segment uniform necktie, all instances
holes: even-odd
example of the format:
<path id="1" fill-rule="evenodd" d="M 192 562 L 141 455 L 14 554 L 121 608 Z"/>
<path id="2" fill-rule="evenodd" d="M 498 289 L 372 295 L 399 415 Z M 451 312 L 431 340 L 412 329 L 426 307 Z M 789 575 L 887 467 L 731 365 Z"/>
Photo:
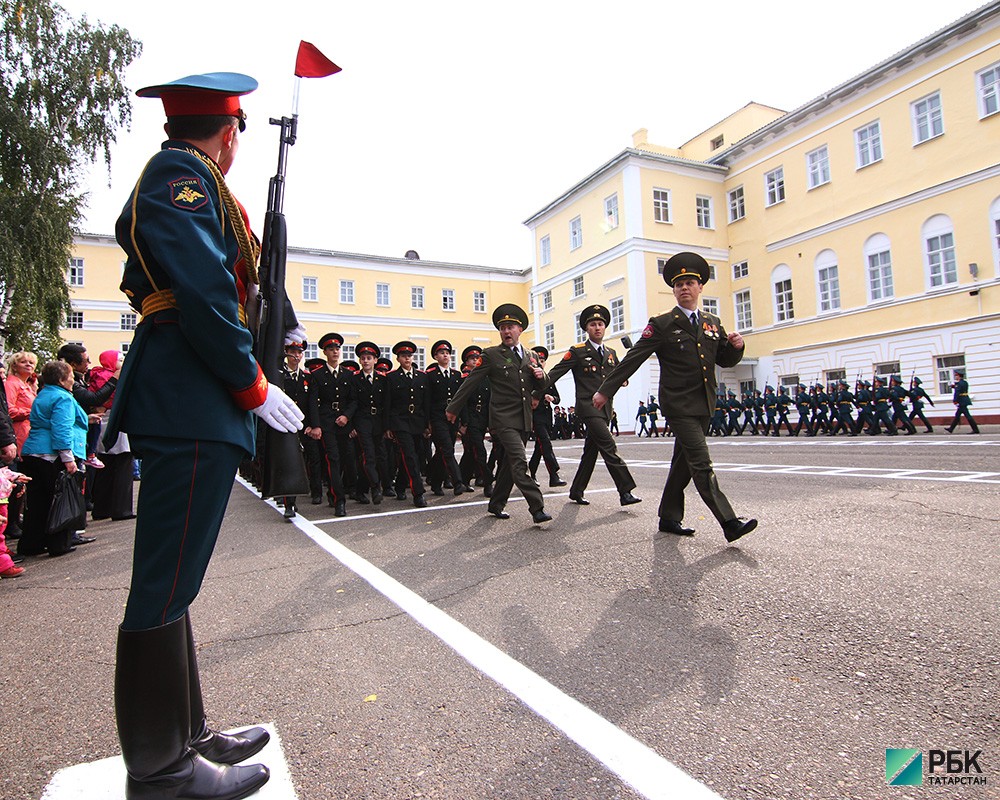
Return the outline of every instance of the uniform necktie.
<path id="1" fill-rule="evenodd" d="M 603 346 L 599 346 L 597 349 L 599 357 L 603 362 L 604 356 L 604 351 Z"/>
<path id="2" fill-rule="evenodd" d="M 690 316 L 691 324 L 696 330 L 698 326 L 698 315 L 696 311 L 693 311 Z"/>

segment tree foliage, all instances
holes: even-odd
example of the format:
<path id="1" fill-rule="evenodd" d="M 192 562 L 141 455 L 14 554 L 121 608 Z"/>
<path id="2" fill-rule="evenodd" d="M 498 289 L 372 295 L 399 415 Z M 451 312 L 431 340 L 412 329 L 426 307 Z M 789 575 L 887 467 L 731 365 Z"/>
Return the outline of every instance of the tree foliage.
<path id="1" fill-rule="evenodd" d="M 31 349 L 52 353 L 58 346 L 58 330 L 70 304 L 65 274 L 86 196 L 79 184 L 87 166 L 101 154 L 110 167 L 110 149 L 120 128 L 127 128 L 131 120 L 131 101 L 124 80 L 124 70 L 141 52 L 141 45 L 123 28 L 90 23 L 86 16 L 76 20 L 51 0 L 0 0 L 0 273 L 0 348 Z"/>

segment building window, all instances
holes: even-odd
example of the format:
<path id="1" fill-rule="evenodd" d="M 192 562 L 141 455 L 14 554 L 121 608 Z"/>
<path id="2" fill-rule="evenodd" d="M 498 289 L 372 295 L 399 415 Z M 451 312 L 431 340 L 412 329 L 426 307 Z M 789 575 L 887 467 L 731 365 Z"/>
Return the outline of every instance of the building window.
<path id="1" fill-rule="evenodd" d="M 84 258 L 70 258 L 67 274 L 67 282 L 70 287 L 80 287 L 84 286 Z"/>
<path id="2" fill-rule="evenodd" d="M 840 309 L 840 297 L 838 267 L 836 256 L 833 250 L 825 249 L 818 254 L 815 261 L 817 280 L 817 286 L 820 312 L 829 312 Z"/>
<path id="3" fill-rule="evenodd" d="M 125 312 L 121 314 L 120 325 L 120 330 L 127 331 L 135 330 L 137 326 L 137 314 Z"/>
<path id="4" fill-rule="evenodd" d="M 578 276 L 573 279 L 573 297 L 576 298 L 584 295 L 584 276 Z"/>
<path id="5" fill-rule="evenodd" d="M 709 280 L 716 280 L 716 268 L 713 263 L 709 263 Z"/>
<path id="6" fill-rule="evenodd" d="M 127 354 L 130 348 L 130 342 L 123 342 L 120 346 L 120 350 L 123 354 Z"/>
<path id="7" fill-rule="evenodd" d="M 937 393 L 943 395 L 950 395 L 953 390 L 953 371 L 957 369 L 965 371 L 965 355 L 948 355 L 935 358 L 937 385 Z"/>
<path id="8" fill-rule="evenodd" d="M 323 357 L 320 353 L 317 342 L 307 342 L 303 355 L 304 359 L 319 358 Z"/>
<path id="9" fill-rule="evenodd" d="M 766 206 L 771 206 L 783 201 L 785 198 L 785 193 L 783 171 L 783 167 L 779 167 L 769 172 L 764 175 L 766 191 Z"/>
<path id="10" fill-rule="evenodd" d="M 418 369 L 421 370 L 425 369 L 426 363 L 426 353 L 424 347 L 417 347 L 413 360 L 413 366 Z"/>
<path id="11" fill-rule="evenodd" d="M 66 328 L 71 329 L 82 329 L 84 326 L 84 317 L 83 312 L 75 311 L 70 311 L 67 315 Z"/>
<path id="12" fill-rule="evenodd" d="M 829 386 L 832 383 L 842 380 L 846 380 L 846 369 L 841 368 L 839 369 L 831 369 L 824 372 L 826 384 Z"/>
<path id="13" fill-rule="evenodd" d="M 717 298 L 702 297 L 701 303 L 703 311 L 719 317 L 719 302 Z"/>
<path id="14" fill-rule="evenodd" d="M 442 289 L 442 311 L 455 311 L 455 292 L 451 289 Z"/>
<path id="15" fill-rule="evenodd" d="M 881 379 L 885 385 L 888 385 L 890 376 L 901 373 L 899 361 L 888 362 L 876 363 L 873 366 L 873 375 Z"/>
<path id="16" fill-rule="evenodd" d="M 914 144 L 918 144 L 943 134 L 943 114 L 941 104 L 940 93 L 934 93 L 911 104 L 914 136 Z"/>
<path id="17" fill-rule="evenodd" d="M 424 288 L 419 286 L 411 287 L 411 309 L 424 309 Z"/>
<path id="18" fill-rule="evenodd" d="M 354 344 L 343 344 L 341 352 L 341 362 L 349 360 L 356 360 L 356 349 Z"/>
<path id="19" fill-rule="evenodd" d="M 572 321 L 572 326 L 576 331 L 577 336 L 576 341 L 578 343 L 587 341 L 589 338 L 589 334 L 585 329 L 581 329 L 578 324 L 578 319 L 574 318 Z"/>
<path id="20" fill-rule="evenodd" d="M 957 283 L 958 279 L 953 230 L 950 219 L 944 215 L 936 215 L 928 220 L 923 226 L 924 246 L 929 286 L 933 288 Z"/>
<path id="21" fill-rule="evenodd" d="M 866 241 L 864 251 L 867 267 L 869 301 L 873 302 L 890 299 L 894 296 L 890 244 L 888 237 L 883 234 L 875 234 Z"/>
<path id="22" fill-rule="evenodd" d="M 555 345 L 554 323 L 546 323 L 543 328 L 544 334 L 544 345 L 550 352 L 554 349 Z"/>
<path id="23" fill-rule="evenodd" d="M 857 165 L 859 169 L 882 160 L 880 121 L 876 121 L 855 131 Z"/>
<path id="24" fill-rule="evenodd" d="M 790 278 L 776 282 L 774 285 L 776 312 L 776 320 L 779 322 L 786 321 L 794 318 L 794 314 L 792 290 L 792 283 Z"/>
<path id="25" fill-rule="evenodd" d="M 712 151 L 719 149 L 723 146 L 724 142 L 724 135 L 720 135 L 710 140 L 710 146 Z"/>
<path id="26" fill-rule="evenodd" d="M 482 313 L 486 311 L 486 295 L 484 291 L 473 291 L 473 312 Z"/>
<path id="27" fill-rule="evenodd" d="M 346 304 L 354 304 L 354 280 L 340 280 L 340 302 Z"/>
<path id="28" fill-rule="evenodd" d="M 743 261 L 733 264 L 732 267 L 733 279 L 738 279 L 748 277 L 749 270 L 748 267 L 748 261 Z"/>
<path id="29" fill-rule="evenodd" d="M 545 290 L 542 295 L 542 307 L 544 311 L 551 310 L 553 306 L 552 294 L 551 290 Z"/>
<path id="30" fill-rule="evenodd" d="M 697 227 L 705 229 L 711 229 L 714 227 L 713 220 L 713 211 L 712 198 L 707 196 L 699 196 L 696 196 L 696 213 Z"/>
<path id="31" fill-rule="evenodd" d="M 980 105 L 980 119 L 997 113 L 1000 109 L 1000 62 L 978 73 L 976 77 L 976 82 Z"/>
<path id="32" fill-rule="evenodd" d="M 728 192 L 729 218 L 729 222 L 734 222 L 744 218 L 746 214 L 745 208 L 744 191 L 743 187 L 740 186 Z"/>
<path id="33" fill-rule="evenodd" d="M 390 283 L 376 283 L 376 305 L 380 307 L 386 307 L 390 306 Z"/>
<path id="34" fill-rule="evenodd" d="M 610 230 L 619 227 L 619 214 L 617 193 L 605 199 L 604 203 L 605 211 L 605 219 Z"/>
<path id="35" fill-rule="evenodd" d="M 993 243 L 994 262 L 996 267 L 997 274 L 1000 274 L 1000 196 L 991 203 L 990 214 L 990 226 Z"/>
<path id="36" fill-rule="evenodd" d="M 653 199 L 654 221 L 662 223 L 671 223 L 670 210 L 670 190 L 665 189 L 653 188 Z"/>
<path id="37" fill-rule="evenodd" d="M 551 248 L 550 237 L 547 235 L 540 239 L 540 266 L 548 266 L 551 262 Z"/>
<path id="38" fill-rule="evenodd" d="M 318 301 L 318 279 L 315 277 L 302 277 L 302 301 Z"/>
<path id="39" fill-rule="evenodd" d="M 624 299 L 621 297 L 611 299 L 610 308 L 611 316 L 609 332 L 614 333 L 622 331 L 625 325 L 624 318 Z"/>
<path id="40" fill-rule="evenodd" d="M 737 330 L 747 330 L 752 329 L 751 291 L 747 289 L 734 294 L 734 307 L 736 324 Z"/>
<path id="41" fill-rule="evenodd" d="M 570 249 L 574 250 L 582 246 L 582 224 L 581 217 L 577 216 L 570 221 Z"/>
<path id="42" fill-rule="evenodd" d="M 825 145 L 806 154 L 808 181 L 808 188 L 811 189 L 830 182 L 830 177 L 829 154 L 827 146 Z"/>

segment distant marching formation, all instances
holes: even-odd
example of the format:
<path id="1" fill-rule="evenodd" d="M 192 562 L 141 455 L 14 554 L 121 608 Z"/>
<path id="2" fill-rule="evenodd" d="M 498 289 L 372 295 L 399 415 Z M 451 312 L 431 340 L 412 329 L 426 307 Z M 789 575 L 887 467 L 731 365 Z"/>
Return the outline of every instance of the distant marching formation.
<path id="1" fill-rule="evenodd" d="M 853 392 L 845 379 L 825 387 L 821 382 L 810 386 L 800 383 L 793 399 L 786 385 L 779 387 L 777 394 L 771 385 L 738 398 L 734 391 L 718 395 L 709 435 L 718 436 L 742 435 L 749 430 L 750 435 L 779 436 L 783 425 L 791 436 L 797 436 L 804 430 L 806 436 L 843 434 L 848 436 L 869 435 L 912 435 L 918 432 L 913 420 L 919 419 L 928 434 L 934 430 L 924 413 L 925 404 L 935 405 L 924 389 L 920 377 L 912 376 L 909 388 L 904 387 L 901 375 L 890 375 L 887 387 L 883 378 L 877 376 L 871 381 L 857 379 Z M 964 415 L 974 435 L 981 432 L 969 409 L 972 404 L 964 371 L 956 370 L 952 386 L 955 414 L 951 424 L 944 429 L 952 434 Z M 794 408 L 799 414 L 794 425 L 788 416 Z"/>

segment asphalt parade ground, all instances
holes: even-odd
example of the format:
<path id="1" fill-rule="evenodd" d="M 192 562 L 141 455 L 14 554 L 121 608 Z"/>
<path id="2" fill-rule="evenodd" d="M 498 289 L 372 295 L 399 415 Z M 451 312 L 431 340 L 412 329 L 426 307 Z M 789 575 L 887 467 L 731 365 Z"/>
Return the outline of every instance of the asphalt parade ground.
<path id="1" fill-rule="evenodd" d="M 758 518 L 759 530 L 730 546 L 695 491 L 688 487 L 686 524 L 698 530 L 692 539 L 657 532 L 657 506 L 674 440 L 619 438 L 644 502 L 623 509 L 605 468 L 599 462 L 584 507 L 568 502 L 567 487 L 548 488 L 543 466 L 538 474 L 553 521 L 536 527 L 515 488 L 506 522 L 487 515 L 483 493 L 433 497 L 425 510 L 389 497 L 379 507 L 348 502 L 347 518 L 306 502 L 295 525 L 238 482 L 202 593 L 191 610 L 209 721 L 220 728 L 269 723 L 281 741 L 272 756 L 286 767 L 293 786 L 259 797 L 410 799 L 790 798 L 795 799 L 1000 798 L 1000 501 L 1000 434 L 895 437 L 729 438 L 709 440 L 720 484 L 739 514 Z M 61 559 L 28 558 L 24 576 L 0 582 L 0 798 L 40 798 L 57 771 L 119 755 L 112 708 L 115 635 L 128 589 L 132 524 L 98 521 L 86 530 L 98 540 Z M 980 751 L 978 781 L 934 783 L 926 755 L 932 749 Z M 925 753 L 923 786 L 887 786 L 886 748 L 914 748 Z M 563 478 L 571 480 L 583 442 L 555 442 Z M 103 797 L 108 788 L 81 786 L 77 797 Z"/>

